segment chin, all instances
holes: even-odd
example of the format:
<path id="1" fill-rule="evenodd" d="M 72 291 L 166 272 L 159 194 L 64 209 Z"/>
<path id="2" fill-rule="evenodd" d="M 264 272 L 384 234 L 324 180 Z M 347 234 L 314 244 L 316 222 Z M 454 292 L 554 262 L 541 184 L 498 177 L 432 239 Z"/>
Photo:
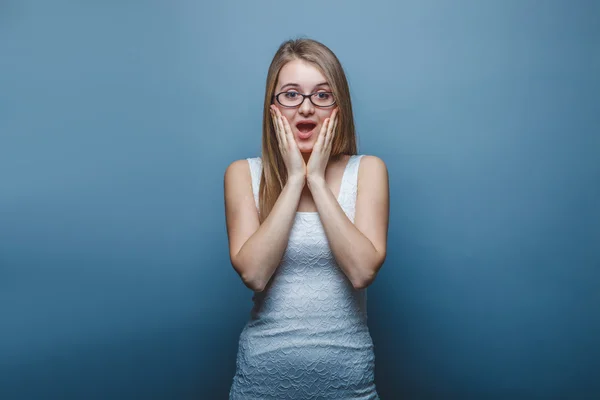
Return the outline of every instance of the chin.
<path id="1" fill-rule="evenodd" d="M 300 139 L 296 138 L 296 143 L 301 153 L 310 153 L 312 150 L 314 146 L 314 141 L 307 142 L 299 140 Z"/>
<path id="2" fill-rule="evenodd" d="M 310 144 L 306 144 L 300 145 L 298 146 L 301 153 L 311 153 L 313 149 L 314 145 L 313 143 L 308 143 Z"/>

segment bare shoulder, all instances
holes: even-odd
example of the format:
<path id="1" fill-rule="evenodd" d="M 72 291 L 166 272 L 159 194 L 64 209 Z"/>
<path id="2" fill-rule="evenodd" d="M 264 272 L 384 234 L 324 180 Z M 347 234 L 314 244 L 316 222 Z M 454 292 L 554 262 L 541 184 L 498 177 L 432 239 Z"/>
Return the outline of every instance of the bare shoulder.
<path id="1" fill-rule="evenodd" d="M 388 174 L 387 167 L 384 161 L 380 158 L 376 156 L 372 155 L 364 155 L 361 159 L 359 166 L 358 177 L 359 183 L 362 181 L 368 181 L 375 180 L 381 182 L 383 179 L 386 183 L 388 179 Z"/>
<path id="2" fill-rule="evenodd" d="M 378 210 L 387 209 L 389 205 L 389 180 L 387 167 L 385 163 L 381 158 L 371 155 L 364 155 L 359 163 L 357 183 L 357 209 L 361 209 L 361 215 L 364 210 L 373 208 Z"/>
<path id="3" fill-rule="evenodd" d="M 224 176 L 224 188 L 225 202 L 226 210 L 235 207 L 236 209 L 242 204 L 247 205 L 243 208 L 249 208 L 248 204 L 253 204 L 252 180 L 249 163 L 247 159 L 240 159 L 232 162 L 226 169 Z"/>
<path id="4" fill-rule="evenodd" d="M 229 164 L 225 171 L 225 180 L 232 179 L 237 180 L 241 178 L 242 180 L 246 178 L 250 178 L 250 169 L 249 164 L 247 159 L 240 159 L 234 161 Z"/>

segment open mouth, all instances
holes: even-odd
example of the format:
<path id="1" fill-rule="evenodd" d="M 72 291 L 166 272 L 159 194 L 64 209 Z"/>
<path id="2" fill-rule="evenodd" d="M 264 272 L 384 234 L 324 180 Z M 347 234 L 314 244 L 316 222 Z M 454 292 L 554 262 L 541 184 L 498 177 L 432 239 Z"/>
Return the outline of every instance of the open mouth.
<path id="1" fill-rule="evenodd" d="M 297 127 L 299 132 L 298 135 L 301 139 L 307 139 L 312 136 L 312 134 L 317 124 L 309 123 L 301 123 L 295 126 Z"/>
<path id="2" fill-rule="evenodd" d="M 306 134 L 312 131 L 316 126 L 316 124 L 312 123 L 301 123 L 297 125 L 298 130 L 302 133 Z"/>

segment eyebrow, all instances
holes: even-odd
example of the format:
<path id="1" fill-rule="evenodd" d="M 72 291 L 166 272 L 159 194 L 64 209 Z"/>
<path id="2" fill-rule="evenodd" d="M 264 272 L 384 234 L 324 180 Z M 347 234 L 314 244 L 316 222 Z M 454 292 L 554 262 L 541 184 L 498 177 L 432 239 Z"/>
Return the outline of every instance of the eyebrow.
<path id="1" fill-rule="evenodd" d="M 279 89 L 282 90 L 286 87 L 291 86 L 300 87 L 300 85 L 296 83 L 289 83 L 284 85 Z M 321 86 L 328 86 L 330 85 L 326 82 L 323 82 L 316 85 L 315 84 L 315 88 Z"/>

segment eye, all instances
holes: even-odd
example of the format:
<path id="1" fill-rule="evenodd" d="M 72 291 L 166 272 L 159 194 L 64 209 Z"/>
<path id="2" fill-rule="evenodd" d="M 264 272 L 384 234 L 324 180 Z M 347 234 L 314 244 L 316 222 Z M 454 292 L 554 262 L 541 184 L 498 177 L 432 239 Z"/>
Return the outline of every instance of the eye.
<path id="1" fill-rule="evenodd" d="M 317 94 L 319 99 L 326 100 L 330 98 L 330 93 L 326 92 L 318 92 Z"/>
<path id="2" fill-rule="evenodd" d="M 290 91 L 285 93 L 285 97 L 289 99 L 295 99 L 293 98 L 297 97 L 298 93 L 293 91 Z"/>

